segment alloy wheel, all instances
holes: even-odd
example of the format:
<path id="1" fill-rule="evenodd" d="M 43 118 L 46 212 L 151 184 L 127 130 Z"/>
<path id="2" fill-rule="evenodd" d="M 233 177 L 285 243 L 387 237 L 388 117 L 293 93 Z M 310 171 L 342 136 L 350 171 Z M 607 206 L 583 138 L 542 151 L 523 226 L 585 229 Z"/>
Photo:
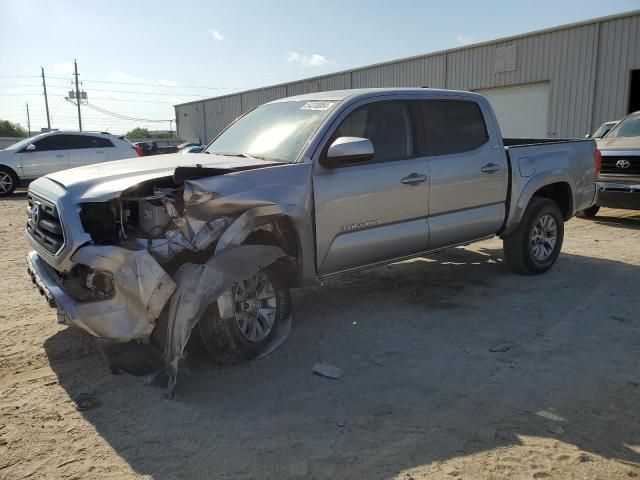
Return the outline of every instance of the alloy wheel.
<path id="1" fill-rule="evenodd" d="M 540 262 L 546 261 L 552 254 L 556 244 L 558 232 L 556 220 L 550 215 L 544 215 L 539 218 L 534 227 L 531 238 L 531 247 L 534 258 Z"/>

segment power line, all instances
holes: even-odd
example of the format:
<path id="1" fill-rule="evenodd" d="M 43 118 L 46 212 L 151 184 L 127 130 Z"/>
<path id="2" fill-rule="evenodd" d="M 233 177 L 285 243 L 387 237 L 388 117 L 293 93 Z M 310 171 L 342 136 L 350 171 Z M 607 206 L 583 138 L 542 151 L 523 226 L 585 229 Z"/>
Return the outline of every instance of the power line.
<path id="1" fill-rule="evenodd" d="M 95 110 L 108 115 L 125 120 L 141 121 L 152 122 L 165 122 L 170 121 L 169 119 L 161 120 L 156 120 L 137 118 L 111 112 L 107 110 L 87 102 L 86 105 Z"/>
<path id="2" fill-rule="evenodd" d="M 93 83 L 101 83 L 114 84 L 129 85 L 146 86 L 150 86 L 166 88 L 183 88 L 196 89 L 219 90 L 228 90 L 236 88 L 234 87 L 216 87 L 198 86 L 176 85 L 168 85 L 144 83 L 124 82 L 85 79 L 84 82 Z"/>
<path id="3" fill-rule="evenodd" d="M 218 90 L 231 90 L 239 88 L 237 87 L 214 87 L 204 86 L 180 85 L 167 85 L 156 83 L 128 82 L 110 81 L 100 80 L 84 79 L 83 82 L 96 83 L 118 84 L 123 85 L 150 86 L 154 87 L 169 88 L 182 88 L 195 89 Z M 53 76 L 49 76 L 47 78 L 64 80 L 64 77 Z M 31 78 L 33 77 L 38 78 L 38 76 L 25 76 L 23 77 L 15 77 L 18 78 Z M 6 76 L 8 78 L 12 76 Z"/>

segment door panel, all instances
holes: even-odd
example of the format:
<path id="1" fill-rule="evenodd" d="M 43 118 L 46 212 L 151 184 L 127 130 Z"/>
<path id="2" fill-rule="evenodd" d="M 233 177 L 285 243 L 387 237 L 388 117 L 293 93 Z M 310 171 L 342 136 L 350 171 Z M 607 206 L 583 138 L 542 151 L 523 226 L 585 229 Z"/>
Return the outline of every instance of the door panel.
<path id="1" fill-rule="evenodd" d="M 69 135 L 70 148 L 69 153 L 69 168 L 99 163 L 107 161 L 108 157 L 105 147 L 98 148 L 102 143 L 103 139 L 87 135 Z"/>
<path id="2" fill-rule="evenodd" d="M 316 228 L 318 271 L 321 276 L 404 256 L 426 250 L 428 243 L 428 229 L 426 217 L 428 197 L 428 182 L 412 185 L 403 184 L 402 179 L 414 173 L 428 175 L 428 164 L 423 158 L 356 166 L 325 171 L 314 177 L 314 191 L 316 210 Z"/>
<path id="3" fill-rule="evenodd" d="M 375 101 L 355 108 L 347 115 L 330 138 L 324 150 L 338 137 L 363 137 L 371 140 L 375 152 L 371 163 L 327 169 L 316 163 L 313 176 L 315 206 L 318 273 L 324 276 L 424 251 L 428 244 L 427 206 L 428 200 L 428 161 L 423 158 L 413 158 L 413 135 L 408 104 L 404 101 Z"/>
<path id="4" fill-rule="evenodd" d="M 502 148 L 493 141 L 484 120 L 484 114 L 479 104 L 469 100 L 447 99 L 414 101 L 411 105 L 416 124 L 418 150 L 428 158 L 430 176 L 428 221 L 431 236 L 428 249 L 435 249 L 491 235 L 497 232 L 504 220 L 508 180 L 507 160 Z"/>
<path id="5" fill-rule="evenodd" d="M 68 168 L 68 147 L 65 141 L 66 134 L 53 134 L 42 137 L 32 143 L 37 149 L 33 151 L 24 151 L 20 153 L 23 167 L 23 176 L 27 179 L 32 179 Z"/>
<path id="6" fill-rule="evenodd" d="M 98 149 L 90 148 L 85 148 L 81 149 L 74 149 L 69 151 L 69 168 L 77 167 L 92 164 L 101 163 L 107 161 L 107 156 L 103 148 Z"/>
<path id="7" fill-rule="evenodd" d="M 487 145 L 476 151 L 467 153 L 434 157 L 429 158 L 431 176 L 429 214 L 429 224 L 433 232 L 429 248 L 433 249 L 490 235 L 496 233 L 504 221 L 508 176 L 506 157 L 503 153 Z"/>
<path id="8" fill-rule="evenodd" d="M 29 179 L 35 178 L 69 168 L 68 167 L 68 150 L 52 150 L 50 151 L 44 151 L 22 152 L 22 159 L 24 178 Z"/>
<path id="9" fill-rule="evenodd" d="M 467 209 L 441 215 L 429 217 L 429 224 L 430 238 L 429 249 L 435 249 L 458 244 L 492 235 L 501 225 L 505 215 L 505 204 L 495 204 L 482 207 Z"/>

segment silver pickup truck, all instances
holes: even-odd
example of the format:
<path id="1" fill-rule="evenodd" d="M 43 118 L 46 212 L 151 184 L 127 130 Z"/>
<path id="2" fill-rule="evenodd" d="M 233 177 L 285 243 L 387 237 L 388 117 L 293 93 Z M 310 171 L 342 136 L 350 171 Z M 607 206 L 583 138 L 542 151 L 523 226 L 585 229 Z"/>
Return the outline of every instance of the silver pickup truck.
<path id="1" fill-rule="evenodd" d="M 544 141 L 502 139 L 494 112 L 485 97 L 468 92 L 427 89 L 364 89 L 316 93 L 277 100 L 254 109 L 231 124 L 201 154 L 160 156 L 119 161 L 58 172 L 32 182 L 28 195 L 27 237 L 35 250 L 28 254 L 28 270 L 35 284 L 57 310 L 59 322 L 77 326 L 105 342 L 159 345 L 172 377 L 194 326 L 210 354 L 219 361 L 232 363 L 254 358 L 268 348 L 290 317 L 289 288 L 317 285 L 324 279 L 496 236 L 502 237 L 506 261 L 512 270 L 526 274 L 544 273 L 556 262 L 563 240 L 564 222 L 594 203 L 597 153 L 594 140 Z"/>

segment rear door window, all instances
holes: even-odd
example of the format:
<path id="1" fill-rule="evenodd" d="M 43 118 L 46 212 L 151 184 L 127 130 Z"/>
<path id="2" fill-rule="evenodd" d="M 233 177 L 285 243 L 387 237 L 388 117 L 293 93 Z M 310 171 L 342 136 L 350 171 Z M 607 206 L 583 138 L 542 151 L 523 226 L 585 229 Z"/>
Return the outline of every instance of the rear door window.
<path id="1" fill-rule="evenodd" d="M 410 117 L 407 104 L 403 102 L 390 101 L 367 104 L 355 110 L 346 117 L 336 131 L 333 138 L 342 137 L 357 137 L 368 138 L 374 144 L 374 160 L 382 161 L 408 158 L 413 155 L 413 144 Z"/>
<path id="2" fill-rule="evenodd" d="M 483 114 L 478 104 L 472 101 L 454 100 L 420 100 L 410 102 L 416 125 L 416 147 L 418 155 L 433 156 L 456 154 L 472 151 L 487 143 L 489 138 Z"/>
<path id="3" fill-rule="evenodd" d="M 108 139 L 101 137 L 90 137 L 92 140 L 93 144 L 95 148 L 102 148 L 113 147 L 113 143 Z"/>
<path id="4" fill-rule="evenodd" d="M 68 144 L 67 149 L 82 149 L 95 148 L 94 137 L 86 135 L 65 135 Z"/>

